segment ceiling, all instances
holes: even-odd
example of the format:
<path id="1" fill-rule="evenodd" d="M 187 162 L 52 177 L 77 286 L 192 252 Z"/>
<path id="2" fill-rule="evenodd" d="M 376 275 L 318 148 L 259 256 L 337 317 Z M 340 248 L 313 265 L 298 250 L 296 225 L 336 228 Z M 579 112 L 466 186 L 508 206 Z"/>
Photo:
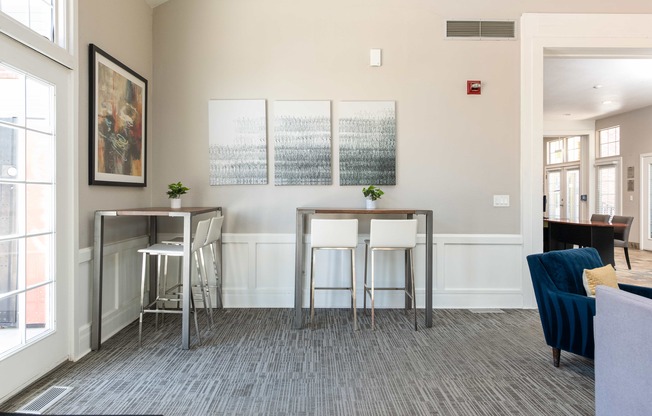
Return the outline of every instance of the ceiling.
<path id="1" fill-rule="evenodd" d="M 648 57 L 623 58 L 559 57 L 545 57 L 544 62 L 544 120 L 589 120 L 598 119 L 652 105 L 652 54 Z"/>

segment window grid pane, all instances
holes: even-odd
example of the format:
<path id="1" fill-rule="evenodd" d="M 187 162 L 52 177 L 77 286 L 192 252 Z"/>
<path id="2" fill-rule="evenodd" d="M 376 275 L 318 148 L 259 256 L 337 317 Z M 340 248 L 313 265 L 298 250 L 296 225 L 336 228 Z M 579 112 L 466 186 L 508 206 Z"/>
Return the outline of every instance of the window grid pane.
<path id="1" fill-rule="evenodd" d="M 561 218 L 561 171 L 552 171 L 548 173 L 548 195 L 549 199 L 548 204 L 548 216 L 552 218 Z"/>
<path id="2" fill-rule="evenodd" d="M 548 164 L 555 164 L 564 162 L 563 157 L 563 139 L 559 139 L 555 140 L 548 141 Z"/>
<path id="3" fill-rule="evenodd" d="M 620 153 L 620 130 L 619 126 L 605 129 L 599 131 L 599 157 L 603 157 L 618 156 Z"/>
<path id="4" fill-rule="evenodd" d="M 35 32 L 53 42 L 55 38 L 54 36 L 55 26 L 54 12 L 56 5 L 55 1 L 51 0 L 0 0 L 0 11 L 26 26 Z"/>
<path id="5" fill-rule="evenodd" d="M 5 239 L 0 244 L 0 357 L 54 329 L 53 287 L 55 279 L 54 264 L 54 240 L 55 224 L 54 219 L 55 193 L 54 176 L 55 138 L 54 130 L 55 110 L 54 101 L 55 93 L 54 86 L 0 62 L 0 157 L 0 238 Z"/>
<path id="6" fill-rule="evenodd" d="M 570 162 L 575 161 L 580 161 L 580 149 L 581 137 L 579 136 L 573 136 L 575 137 L 570 137 L 566 139 L 567 145 L 567 156 L 566 161 Z"/>
<path id="7" fill-rule="evenodd" d="M 598 169 L 597 204 L 596 211 L 600 214 L 614 215 L 616 206 L 616 168 L 613 166 L 600 166 Z"/>

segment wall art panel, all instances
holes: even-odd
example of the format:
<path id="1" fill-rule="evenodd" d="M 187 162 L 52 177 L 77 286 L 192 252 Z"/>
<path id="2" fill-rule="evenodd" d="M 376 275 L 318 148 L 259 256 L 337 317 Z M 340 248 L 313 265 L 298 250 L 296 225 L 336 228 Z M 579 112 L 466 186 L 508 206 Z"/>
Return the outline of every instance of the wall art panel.
<path id="1" fill-rule="evenodd" d="M 274 125 L 275 185 L 332 185 L 331 158 L 331 120 L 330 101 L 277 101 L 274 105 Z"/>
<path id="2" fill-rule="evenodd" d="M 395 101 L 348 101 L 340 103 L 339 134 L 340 185 L 396 185 L 396 128 Z"/>
<path id="3" fill-rule="evenodd" d="M 210 185 L 242 185 L 267 184 L 267 145 L 266 100 L 209 100 L 209 179 Z"/>

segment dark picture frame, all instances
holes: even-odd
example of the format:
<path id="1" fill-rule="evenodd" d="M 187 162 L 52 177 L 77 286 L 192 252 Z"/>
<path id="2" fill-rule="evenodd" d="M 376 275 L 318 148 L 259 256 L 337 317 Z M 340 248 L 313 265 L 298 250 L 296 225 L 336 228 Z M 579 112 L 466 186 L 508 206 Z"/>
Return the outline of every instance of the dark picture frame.
<path id="1" fill-rule="evenodd" d="M 146 187 L 147 157 L 147 95 L 148 83 L 146 79 L 95 45 L 90 43 L 89 48 L 89 173 L 89 185 L 129 186 Z"/>

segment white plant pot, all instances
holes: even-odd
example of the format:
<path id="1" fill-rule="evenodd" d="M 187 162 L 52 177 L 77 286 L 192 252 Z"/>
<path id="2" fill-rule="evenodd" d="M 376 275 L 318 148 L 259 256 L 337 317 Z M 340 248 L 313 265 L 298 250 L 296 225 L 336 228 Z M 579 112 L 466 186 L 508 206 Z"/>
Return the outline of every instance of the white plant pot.
<path id="1" fill-rule="evenodd" d="M 376 209 L 377 207 L 377 200 L 373 200 L 369 197 L 367 198 L 366 199 L 366 209 Z"/>
<path id="2" fill-rule="evenodd" d="M 180 209 L 181 207 L 181 198 L 172 198 L 170 199 L 171 203 L 171 208 L 174 209 Z"/>

